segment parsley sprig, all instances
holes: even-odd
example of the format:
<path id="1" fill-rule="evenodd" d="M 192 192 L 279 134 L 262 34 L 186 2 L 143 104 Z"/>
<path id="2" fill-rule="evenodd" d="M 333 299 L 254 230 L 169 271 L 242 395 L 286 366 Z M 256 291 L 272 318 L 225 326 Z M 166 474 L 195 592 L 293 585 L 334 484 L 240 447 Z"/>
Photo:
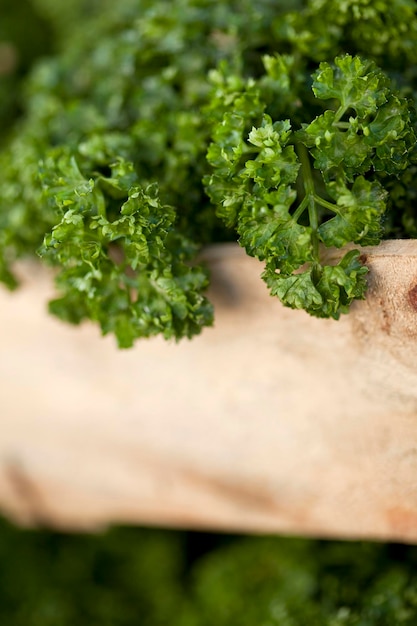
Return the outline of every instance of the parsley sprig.
<path id="1" fill-rule="evenodd" d="M 214 173 L 206 177 L 206 188 L 221 217 L 238 231 L 240 243 L 249 254 L 265 262 L 263 277 L 272 292 L 290 307 L 304 309 L 315 316 L 337 318 L 348 309 L 353 299 L 364 297 L 366 268 L 359 261 L 360 251 L 348 251 L 335 266 L 322 261 L 321 246 L 341 248 L 347 244 L 372 245 L 379 243 L 382 233 L 382 219 L 386 209 L 387 192 L 384 185 L 390 177 L 398 175 L 407 167 L 415 139 L 408 102 L 392 90 L 385 74 L 372 63 L 346 54 L 336 58 L 333 65 L 323 61 L 313 76 L 312 89 L 319 105 L 326 110 L 294 131 L 290 119 L 274 121 L 268 113 L 270 106 L 264 80 L 250 81 L 232 96 L 226 87 L 223 93 L 224 115 L 214 126 L 213 141 L 208 150 L 208 159 Z M 272 81 L 276 62 L 267 57 L 264 61 L 267 75 Z M 276 85 L 274 97 L 279 97 L 280 86 Z M 254 126 L 248 133 L 248 121 Z M 219 99 L 218 89 L 214 98 Z"/>
<path id="2" fill-rule="evenodd" d="M 189 262 L 195 254 L 195 246 L 175 229 L 176 214 L 172 207 L 162 204 L 156 183 L 143 188 L 139 184 L 132 164 L 121 160 L 112 165 L 110 175 L 88 179 L 82 174 L 74 158 L 64 153 L 44 165 L 41 177 L 50 199 L 61 217 L 45 238 L 38 254 L 48 263 L 60 268 L 56 281 L 61 296 L 50 303 L 51 311 L 61 318 L 76 324 L 86 318 L 99 322 L 103 334 L 114 333 L 121 348 L 130 347 L 137 338 L 161 334 L 167 339 L 193 336 L 212 323 L 212 307 L 202 293 L 207 285 L 207 274 L 200 266 L 191 266 Z"/>

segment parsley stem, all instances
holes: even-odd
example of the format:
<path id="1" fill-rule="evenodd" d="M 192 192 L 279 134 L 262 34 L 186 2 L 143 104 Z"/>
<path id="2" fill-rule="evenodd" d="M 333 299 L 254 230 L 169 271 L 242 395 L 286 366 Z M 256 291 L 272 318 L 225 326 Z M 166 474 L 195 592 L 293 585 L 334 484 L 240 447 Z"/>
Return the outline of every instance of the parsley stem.
<path id="1" fill-rule="evenodd" d="M 338 109 L 335 114 L 335 119 L 334 117 L 333 125 L 336 125 L 341 122 L 340 121 L 343 116 L 346 112 L 348 108 L 348 106 L 344 105 L 340 105 Z"/>
<path id="2" fill-rule="evenodd" d="M 304 202 L 308 209 L 310 225 L 312 232 L 311 238 L 315 257 L 318 259 L 319 255 L 319 240 L 317 232 L 318 230 L 318 215 L 315 198 L 316 198 L 314 183 L 308 151 L 304 144 L 300 143 L 297 143 L 296 148 L 301 164 L 302 170 L 302 174 L 305 196 L 300 206 L 303 206 Z"/>
<path id="3" fill-rule="evenodd" d="M 296 223 L 307 207 L 309 203 L 310 198 L 306 195 L 303 199 L 299 206 L 297 208 L 292 216 L 293 219 Z"/>
<path id="4" fill-rule="evenodd" d="M 314 198 L 317 203 L 319 205 L 329 209 L 333 212 L 339 213 L 339 207 L 335 204 L 328 201 L 315 194 L 314 193 Z"/>
<path id="5" fill-rule="evenodd" d="M 315 191 L 313 178 L 311 170 L 310 160 L 309 155 L 307 149 L 303 143 L 297 143 L 296 146 L 297 153 L 301 163 L 302 169 L 303 183 L 306 196 L 313 196 Z"/>
<path id="6" fill-rule="evenodd" d="M 107 218 L 106 211 L 106 206 L 103 194 L 96 188 L 93 191 L 93 195 L 95 200 L 95 204 L 97 209 L 97 214 L 105 218 Z"/>

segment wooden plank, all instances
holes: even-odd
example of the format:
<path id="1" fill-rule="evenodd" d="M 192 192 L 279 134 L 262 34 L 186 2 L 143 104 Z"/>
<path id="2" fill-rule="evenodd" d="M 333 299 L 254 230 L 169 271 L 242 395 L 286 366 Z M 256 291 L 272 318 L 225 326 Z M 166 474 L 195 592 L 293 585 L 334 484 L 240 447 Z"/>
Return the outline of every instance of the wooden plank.
<path id="1" fill-rule="evenodd" d="M 38 267 L 23 266 L 24 287 L 15 294 L 0 292 L 0 409 L 0 509 L 22 523 L 74 528 L 90 528 L 116 522 L 137 523 L 324 536 L 385 538 L 417 541 L 417 241 L 393 241 L 364 251 L 370 268 L 368 297 L 339 321 L 313 319 L 303 312 L 286 309 L 270 296 L 260 279 L 261 265 L 234 246 L 215 247 L 208 252 L 213 277 L 212 297 L 216 306 L 216 326 L 190 342 L 169 345 L 158 339 L 141 342 L 131 351 L 118 351 L 111 338 L 102 339 L 94 327 L 71 328 L 45 314 L 45 303 L 52 290 L 51 277 Z"/>

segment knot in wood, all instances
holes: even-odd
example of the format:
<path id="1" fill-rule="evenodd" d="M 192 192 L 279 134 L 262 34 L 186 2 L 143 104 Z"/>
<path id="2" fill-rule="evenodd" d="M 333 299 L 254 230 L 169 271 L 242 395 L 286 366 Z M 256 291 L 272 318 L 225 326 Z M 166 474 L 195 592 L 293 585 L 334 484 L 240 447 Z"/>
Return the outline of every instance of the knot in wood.
<path id="1" fill-rule="evenodd" d="M 417 285 L 415 285 L 415 286 L 408 290 L 408 299 L 412 307 L 416 310 L 417 310 Z"/>

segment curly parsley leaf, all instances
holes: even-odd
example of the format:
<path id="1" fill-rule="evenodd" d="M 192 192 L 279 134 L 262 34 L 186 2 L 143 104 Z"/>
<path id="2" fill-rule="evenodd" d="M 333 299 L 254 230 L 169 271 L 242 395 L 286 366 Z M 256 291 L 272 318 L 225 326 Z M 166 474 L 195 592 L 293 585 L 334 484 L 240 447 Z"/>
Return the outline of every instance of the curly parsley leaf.
<path id="1" fill-rule="evenodd" d="M 309 124 L 304 124 L 302 130 L 298 132 L 298 138 L 310 149 L 315 161 L 315 167 L 321 171 L 327 180 L 341 174 L 353 183 L 355 175 L 374 170 L 389 174 L 399 174 L 409 164 L 409 154 L 416 141 L 415 135 L 411 122 L 411 114 L 408 101 L 389 91 L 388 78 L 372 63 L 346 55 L 336 59 L 334 67 L 327 63 L 321 63 L 318 71 L 314 74 L 313 91 L 318 98 L 332 101 L 334 108 L 326 110 Z"/>
<path id="2" fill-rule="evenodd" d="M 334 66 L 323 62 L 313 76 L 313 93 L 325 111 L 294 132 L 288 119 L 274 121 L 268 113 L 268 97 L 273 76 L 268 77 L 268 91 L 264 93 L 265 81 L 250 82 L 250 93 L 255 94 L 263 113 L 258 116 L 258 124 L 248 131 L 246 119 L 232 108 L 233 101 L 223 98 L 224 118 L 214 125 L 213 141 L 208 151 L 208 160 L 214 171 L 205 179 L 207 192 L 216 205 L 219 216 L 236 226 L 240 243 L 250 255 L 255 256 L 266 263 L 264 278 L 273 295 L 277 295 L 285 305 L 306 310 L 315 316 L 337 318 L 346 311 L 353 300 L 365 296 L 367 268 L 361 266 L 357 250 L 346 254 L 337 265 L 329 265 L 322 260 L 320 245 L 340 248 L 347 244 L 376 245 L 383 234 L 382 220 L 387 206 L 387 192 L 384 186 L 392 175 L 400 174 L 407 165 L 416 140 L 407 101 L 392 91 L 389 80 L 373 63 L 348 55 L 335 58 Z M 241 82 L 242 95 L 233 99 L 243 101 L 248 93 Z M 277 78 L 276 92 L 284 87 Z"/>
<path id="3" fill-rule="evenodd" d="M 336 215 L 320 225 L 318 229 L 320 239 L 327 247 L 334 246 L 339 248 L 351 242 L 363 245 L 377 245 L 382 237 L 382 225 L 381 220 L 386 208 L 386 193 L 379 182 L 369 182 L 361 176 L 357 176 L 351 188 L 341 181 L 336 181 L 327 185 L 327 189 L 330 195 L 336 199 L 337 204 L 332 207 Z"/>
<path id="4" fill-rule="evenodd" d="M 387 76 L 370 61 L 364 61 L 360 58 L 346 55 L 335 58 L 334 66 L 323 61 L 313 76 L 313 91 L 316 97 L 323 100 L 335 99 L 341 104 L 336 115 L 340 119 L 351 107 L 360 118 L 374 113 L 386 101 L 389 90 L 389 82 Z"/>
<path id="5" fill-rule="evenodd" d="M 337 265 L 314 265 L 306 271 L 291 275 L 283 275 L 275 270 L 272 264 L 268 264 L 263 274 L 263 278 L 270 289 L 271 295 L 278 296 L 285 305 L 295 309 L 303 309 L 317 317 L 338 319 L 341 313 L 347 313 L 351 304 L 354 299 L 363 299 L 365 293 L 367 268 L 360 263 L 358 251 L 349 251 Z"/>
<path id="6" fill-rule="evenodd" d="M 46 262 L 60 269 L 55 282 L 62 295 L 51 303 L 51 310 L 57 315 L 76 324 L 86 319 L 98 321 L 104 334 L 114 333 L 121 348 L 130 347 L 137 338 L 150 336 L 160 333 L 166 338 L 192 337 L 212 322 L 212 308 L 203 294 L 207 284 L 207 275 L 201 267 L 190 265 L 197 248 L 175 229 L 176 214 L 173 208 L 161 203 L 156 183 L 143 188 L 136 184 L 131 187 L 132 169 L 131 164 L 120 162 L 114 164 L 110 177 L 85 178 L 74 159 L 64 154 L 57 161 L 59 169 L 53 178 L 50 163 L 43 179 L 50 199 L 52 193 L 61 219 L 46 236 L 39 253 Z M 106 213 L 112 210 L 112 220 Z M 125 195 L 125 201 L 120 200 L 120 195 Z M 112 197 L 107 196 L 109 189 Z M 115 213 L 115 201 L 118 209 Z"/>

